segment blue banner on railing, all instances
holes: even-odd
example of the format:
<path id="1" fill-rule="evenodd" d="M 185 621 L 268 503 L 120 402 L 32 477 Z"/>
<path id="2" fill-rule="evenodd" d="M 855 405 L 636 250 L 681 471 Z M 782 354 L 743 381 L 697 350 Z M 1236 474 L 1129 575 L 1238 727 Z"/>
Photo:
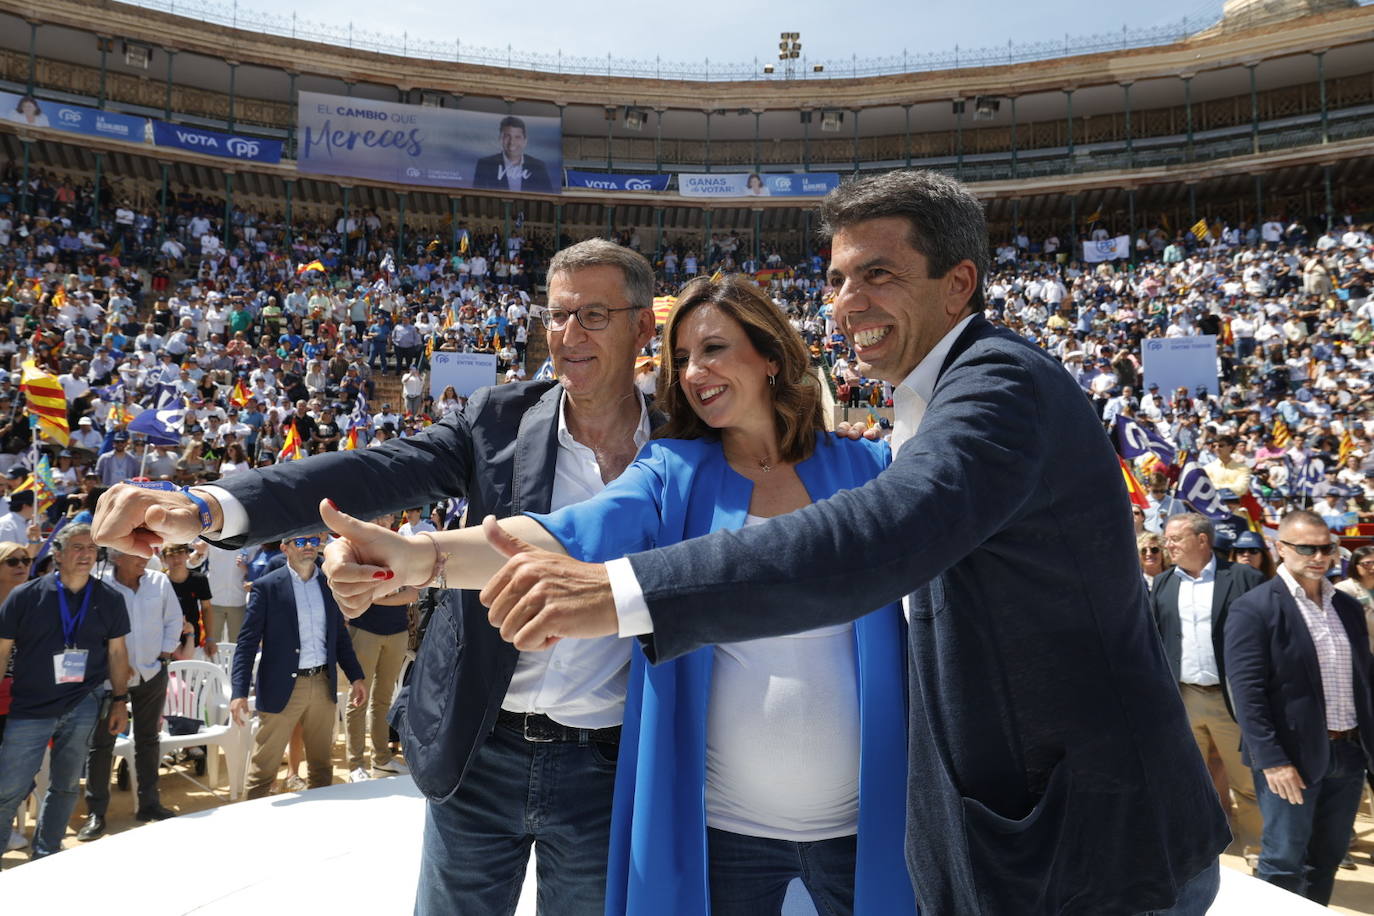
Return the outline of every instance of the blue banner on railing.
<path id="1" fill-rule="evenodd" d="M 177 148 L 225 158 L 267 163 L 278 163 L 281 159 L 283 144 L 277 140 L 248 137 L 160 121 L 153 121 L 153 139 L 157 146 Z"/>
<path id="2" fill-rule="evenodd" d="M 840 176 L 836 173 L 684 173 L 678 175 L 679 193 L 685 197 L 775 197 L 822 196 L 840 185 Z"/>
<path id="3" fill-rule="evenodd" d="M 6 92 L 0 92 L 0 116 L 12 123 L 138 143 L 145 143 L 147 119 L 64 103 Z"/>
<path id="4" fill-rule="evenodd" d="M 375 179 L 403 184 L 459 188 L 486 188 L 512 192 L 556 194 L 561 192 L 562 151 L 560 118 L 553 116 L 515 113 L 511 114 L 412 105 L 302 92 L 298 102 L 297 167 L 303 173 Z"/>
<path id="5" fill-rule="evenodd" d="M 596 173 L 565 169 L 565 186 L 571 188 L 585 188 L 597 190 L 624 191 L 666 191 L 672 177 L 668 174 Z"/>

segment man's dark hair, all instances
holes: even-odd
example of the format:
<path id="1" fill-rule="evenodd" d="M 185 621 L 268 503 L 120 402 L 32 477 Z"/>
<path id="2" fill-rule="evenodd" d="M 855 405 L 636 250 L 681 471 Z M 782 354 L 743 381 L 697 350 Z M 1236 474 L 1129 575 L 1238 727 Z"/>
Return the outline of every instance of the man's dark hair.
<path id="1" fill-rule="evenodd" d="M 892 217 L 904 218 L 910 223 L 909 244 L 926 257 L 931 278 L 940 278 L 962 260 L 972 261 L 977 274 L 975 286 L 969 301 L 970 308 L 980 311 L 985 307 L 983 284 L 989 268 L 988 235 L 983 205 L 961 182 L 937 172 L 925 170 L 902 170 L 845 182 L 825 196 L 820 209 L 822 239 L 828 243 L 839 229 L 870 220 Z"/>
<path id="2" fill-rule="evenodd" d="M 528 131 L 525 122 L 520 117 L 509 115 L 500 120 L 498 130 L 498 134 L 509 127 L 520 129 L 528 138 Z"/>

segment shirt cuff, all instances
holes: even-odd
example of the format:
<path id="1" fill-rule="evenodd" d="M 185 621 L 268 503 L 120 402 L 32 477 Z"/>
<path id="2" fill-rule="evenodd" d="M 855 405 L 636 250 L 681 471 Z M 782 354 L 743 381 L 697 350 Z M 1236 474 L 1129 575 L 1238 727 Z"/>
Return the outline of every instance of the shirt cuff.
<path id="1" fill-rule="evenodd" d="M 194 488 L 214 498 L 220 506 L 222 517 L 221 528 L 217 531 L 208 531 L 203 533 L 204 537 L 221 540 L 246 534 L 249 526 L 246 510 L 240 502 L 227 490 L 211 485 L 202 485 Z"/>
<path id="2" fill-rule="evenodd" d="M 632 637 L 651 634 L 653 630 L 653 622 L 640 585 L 628 557 L 607 561 L 606 567 L 614 599 L 618 621 L 618 636 L 623 637 Z"/>

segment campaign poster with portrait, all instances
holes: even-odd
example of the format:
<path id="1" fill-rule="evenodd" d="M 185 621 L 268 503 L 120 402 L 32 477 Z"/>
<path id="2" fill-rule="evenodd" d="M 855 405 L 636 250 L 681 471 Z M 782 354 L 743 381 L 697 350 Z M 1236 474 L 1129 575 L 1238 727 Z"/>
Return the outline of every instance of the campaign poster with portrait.
<path id="1" fill-rule="evenodd" d="M 560 194 L 562 183 L 562 147 L 560 118 L 523 113 L 519 105 L 509 114 L 403 104 L 301 91 L 298 98 L 297 167 L 303 173 L 380 180 L 402 184 L 454 188 L 485 188 L 515 193 Z"/>
<path id="2" fill-rule="evenodd" d="M 840 185 L 839 173 L 679 173 L 678 178 L 679 193 L 684 197 L 794 197 L 823 196 Z"/>
<path id="3" fill-rule="evenodd" d="M 147 140 L 148 119 L 61 102 L 8 92 L 0 92 L 0 118 L 22 126 L 49 128 L 66 132 L 143 144 Z"/>

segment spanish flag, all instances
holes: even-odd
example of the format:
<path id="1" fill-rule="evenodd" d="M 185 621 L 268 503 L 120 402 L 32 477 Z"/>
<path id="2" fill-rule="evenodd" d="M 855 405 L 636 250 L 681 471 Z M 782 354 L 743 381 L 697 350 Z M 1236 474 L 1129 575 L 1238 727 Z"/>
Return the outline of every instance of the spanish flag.
<path id="1" fill-rule="evenodd" d="M 70 433 L 67 416 L 67 408 L 64 391 L 57 378 L 38 369 L 33 360 L 27 360 L 22 365 L 21 389 L 26 395 L 26 413 L 35 420 L 38 427 L 64 446 L 70 443 Z"/>
<path id="2" fill-rule="evenodd" d="M 51 305 L 55 308 L 61 308 L 66 302 L 66 295 L 65 288 L 59 285 L 52 295 L 51 300 Z"/>
<path id="3" fill-rule="evenodd" d="M 278 461 L 295 460 L 303 457 L 300 438 L 295 426 L 292 424 L 287 426 L 287 431 L 278 454 Z"/>
<path id="4" fill-rule="evenodd" d="M 1290 441 L 1290 435 L 1288 427 L 1281 417 L 1276 415 L 1271 432 L 1275 445 L 1281 448 L 1286 447 Z"/>
<path id="5" fill-rule="evenodd" d="M 248 402 L 248 392 L 243 383 L 242 378 L 236 381 L 230 396 L 230 400 L 233 405 L 241 408 L 246 406 Z"/>
<path id="6" fill-rule="evenodd" d="M 317 259 L 306 264 L 298 265 L 296 272 L 297 276 L 310 271 L 317 271 L 323 273 L 327 272 L 325 267 L 321 261 Z"/>
<path id="7" fill-rule="evenodd" d="M 359 447 L 358 438 L 359 440 L 358 426 L 351 426 L 348 431 L 340 450 L 355 450 Z"/>
<path id="8" fill-rule="evenodd" d="M 1130 501 L 1143 509 L 1150 509 L 1149 501 L 1144 490 L 1132 472 L 1128 463 L 1118 455 L 1119 462 Z"/>

